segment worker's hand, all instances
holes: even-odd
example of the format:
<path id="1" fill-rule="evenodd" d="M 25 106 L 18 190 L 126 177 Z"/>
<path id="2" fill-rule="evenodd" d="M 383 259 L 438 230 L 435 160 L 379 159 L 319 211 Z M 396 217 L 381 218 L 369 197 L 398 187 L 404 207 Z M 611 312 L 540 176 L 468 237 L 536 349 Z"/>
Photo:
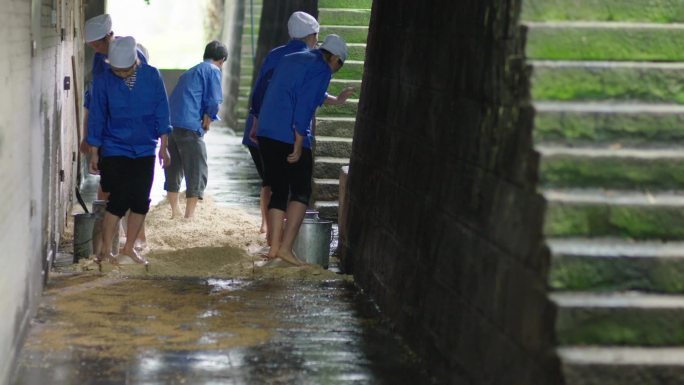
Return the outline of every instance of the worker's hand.
<path id="1" fill-rule="evenodd" d="M 295 145 L 294 148 L 293 152 L 287 156 L 287 161 L 292 164 L 298 162 L 302 152 L 301 145 L 299 146 Z"/>
<path id="2" fill-rule="evenodd" d="M 207 132 L 208 132 L 210 128 L 210 124 L 212 123 L 212 119 L 207 115 L 206 114 L 203 116 L 202 123 L 202 127 L 206 133 Z"/>
<path id="3" fill-rule="evenodd" d="M 345 87 L 340 93 L 337 97 L 337 101 L 338 103 L 342 103 L 346 102 L 348 98 L 352 95 L 355 90 L 354 87 Z"/>
<path id="4" fill-rule="evenodd" d="M 96 151 L 91 151 L 89 163 L 89 173 L 95 175 L 99 175 L 100 171 L 98 167 L 99 156 Z"/>
<path id="5" fill-rule="evenodd" d="M 91 146 L 87 143 L 86 139 L 83 139 L 80 144 L 79 148 L 81 153 L 86 154 L 87 154 L 90 152 L 90 148 Z"/>
<path id="6" fill-rule="evenodd" d="M 164 168 L 165 168 L 169 167 L 171 163 L 171 159 L 170 154 L 166 146 L 160 146 L 160 149 L 158 154 L 160 165 Z"/>
<path id="7" fill-rule="evenodd" d="M 253 142 L 258 144 L 257 133 L 258 122 L 258 118 L 253 116 L 253 120 L 251 128 L 250 127 L 249 139 Z"/>

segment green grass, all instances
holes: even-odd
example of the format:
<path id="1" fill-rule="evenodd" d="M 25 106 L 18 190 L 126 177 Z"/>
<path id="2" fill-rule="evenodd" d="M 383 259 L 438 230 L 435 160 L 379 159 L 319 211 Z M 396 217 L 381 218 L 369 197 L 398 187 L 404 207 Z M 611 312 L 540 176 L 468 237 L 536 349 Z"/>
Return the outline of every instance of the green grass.
<path id="1" fill-rule="evenodd" d="M 534 100 L 561 100 L 565 101 L 600 100 L 637 100 L 649 102 L 684 104 L 684 69 L 667 69 L 611 67 L 557 67 L 553 68 L 540 66 L 534 68 L 532 80 L 532 92 Z"/>
<path id="2" fill-rule="evenodd" d="M 372 5 L 372 0 L 319 0 L 318 5 L 319 8 L 337 8 L 360 9 L 370 9 Z"/>
<path id="3" fill-rule="evenodd" d="M 522 19 L 533 21 L 570 20 L 621 21 L 663 23 L 684 22 L 684 3 L 680 0 L 574 0 L 571 5 L 565 0 L 523 0 L 523 6 Z"/>
<path id="4" fill-rule="evenodd" d="M 319 9 L 319 16 L 318 20 L 321 25 L 336 25 L 359 26 L 368 26 L 370 21 L 370 10 L 355 10 L 333 9 Z"/>
<path id="5" fill-rule="evenodd" d="M 662 61 L 684 61 L 684 29 L 650 28 L 610 28 L 588 27 L 581 28 L 576 26 L 560 27 L 537 26 L 531 26 L 528 33 L 527 56 L 532 59 L 571 60 Z"/>

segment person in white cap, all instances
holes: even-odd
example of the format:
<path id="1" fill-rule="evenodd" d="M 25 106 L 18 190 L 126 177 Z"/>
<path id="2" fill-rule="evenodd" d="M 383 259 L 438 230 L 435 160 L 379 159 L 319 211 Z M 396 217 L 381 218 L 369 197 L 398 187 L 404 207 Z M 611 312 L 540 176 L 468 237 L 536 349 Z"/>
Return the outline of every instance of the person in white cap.
<path id="1" fill-rule="evenodd" d="M 173 129 L 169 139 L 169 148 L 172 164 L 165 171 L 165 181 L 164 186 L 172 211 L 172 218 L 180 217 L 179 199 L 178 195 L 182 179 L 185 178 L 186 196 L 185 218 L 192 218 L 198 201 L 202 199 L 208 178 L 207 154 L 203 135 L 209 131 L 211 122 L 219 119 L 217 115 L 223 99 L 221 84 L 221 68 L 227 59 L 228 53 L 226 46 L 215 39 L 206 45 L 203 57 L 204 61 L 182 73 L 170 97 L 171 121 Z"/>
<path id="2" fill-rule="evenodd" d="M 157 69 L 143 62 L 138 58 L 135 39 L 131 37 L 121 37 L 110 42 L 108 55 L 110 68 L 93 80 L 87 142 L 91 147 L 89 168 L 92 173 L 99 173 L 110 182 L 111 189 L 103 222 L 103 245 L 96 258 L 98 262 L 108 260 L 117 263 L 115 258 L 110 254 L 112 239 L 117 222 L 129 209 L 126 243 L 120 253 L 139 263 L 148 264 L 147 260 L 140 256 L 133 245 L 143 225 L 150 203 L 150 192 L 153 180 L 156 144 L 160 138 L 159 160 L 163 167 L 170 165 L 170 157 L 167 147 L 167 137 L 171 131 L 168 100 L 162 77 Z"/>
<path id="3" fill-rule="evenodd" d="M 293 244 L 303 220 L 311 195 L 311 181 L 313 160 L 311 150 L 313 138 L 311 123 L 316 109 L 324 103 L 328 96 L 326 92 L 333 74 L 342 68 L 348 52 L 346 44 L 343 39 L 336 35 L 329 35 L 319 49 L 295 53 L 283 57 L 273 73 L 260 110 L 257 137 L 264 165 L 265 182 L 271 186 L 271 195 L 268 207 L 268 223 L 271 242 L 267 258 L 278 258 L 295 265 L 305 264 L 292 251 Z M 283 232 L 283 220 L 287 216 L 287 223 Z"/>
<path id="4" fill-rule="evenodd" d="M 105 72 L 108 68 L 107 57 L 109 49 L 109 44 L 116 38 L 112 30 L 112 20 L 110 14 L 102 14 L 87 20 L 84 27 L 84 40 L 95 52 L 93 59 L 91 74 L 93 79 Z M 83 135 L 80 145 L 80 152 L 87 154 L 91 151 L 87 143 L 88 131 L 88 119 L 90 104 L 90 88 L 85 90 L 84 99 L 84 112 Z M 111 189 L 110 185 L 106 178 L 101 177 L 98 185 L 97 200 L 107 200 Z M 147 63 L 149 56 L 146 49 L 141 44 L 136 43 L 138 59 L 143 63 Z M 146 239 L 144 227 L 139 234 L 136 245 L 140 249 L 144 249 L 146 244 Z"/>
<path id="5" fill-rule="evenodd" d="M 285 45 L 275 48 L 268 53 L 260 69 L 251 93 L 249 114 L 246 121 L 242 144 L 248 148 L 259 175 L 262 180 L 262 187 L 260 193 L 261 223 L 260 232 L 268 233 L 267 219 L 268 205 L 271 193 L 270 187 L 264 179 L 262 161 L 256 137 L 258 118 L 265 93 L 274 70 L 284 56 L 292 53 L 306 51 L 315 47 L 318 41 L 318 35 L 320 27 L 316 19 L 308 13 L 297 11 L 290 16 L 287 24 L 290 41 Z M 330 96 L 325 100 L 329 104 L 341 103 L 347 100 L 353 91 L 352 87 L 342 91 L 338 97 Z M 270 235 L 267 234 L 267 240 L 270 245 Z"/>

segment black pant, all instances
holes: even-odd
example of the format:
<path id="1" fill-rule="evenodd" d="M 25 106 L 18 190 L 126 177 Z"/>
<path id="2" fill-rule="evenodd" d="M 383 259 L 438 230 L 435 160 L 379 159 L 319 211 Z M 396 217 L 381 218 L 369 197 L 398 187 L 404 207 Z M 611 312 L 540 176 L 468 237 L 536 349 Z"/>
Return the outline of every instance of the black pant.
<path id="1" fill-rule="evenodd" d="M 149 211 L 150 199 L 150 193 L 153 181 L 155 156 L 151 156 L 138 158 L 131 158 L 120 156 L 104 157 L 101 160 L 100 172 L 102 177 L 106 179 L 110 188 L 110 194 L 107 206 L 107 212 L 122 218 L 129 209 L 134 213 L 145 215 Z"/>
<path id="2" fill-rule="evenodd" d="M 266 185 L 270 185 L 272 194 L 268 208 L 286 211 L 288 200 L 300 202 L 308 206 L 312 191 L 311 180 L 313 163 L 311 149 L 302 148 L 302 153 L 298 161 L 292 164 L 287 162 L 287 156 L 293 152 L 294 145 L 264 137 L 258 137 L 264 169 L 264 181 Z"/>

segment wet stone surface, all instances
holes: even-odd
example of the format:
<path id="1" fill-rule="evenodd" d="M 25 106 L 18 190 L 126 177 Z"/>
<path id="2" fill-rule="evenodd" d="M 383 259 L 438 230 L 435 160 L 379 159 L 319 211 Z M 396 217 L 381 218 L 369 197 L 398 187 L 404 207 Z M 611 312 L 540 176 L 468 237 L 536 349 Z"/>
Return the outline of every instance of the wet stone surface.
<path id="1" fill-rule="evenodd" d="M 258 384 L 415 384 L 428 382 L 419 361 L 383 323 L 373 304 L 349 282 L 342 280 L 313 282 L 281 280 L 244 281 L 218 279 L 198 280 L 114 280 L 73 277 L 49 290 L 23 350 L 14 385 L 47 384 Z"/>

